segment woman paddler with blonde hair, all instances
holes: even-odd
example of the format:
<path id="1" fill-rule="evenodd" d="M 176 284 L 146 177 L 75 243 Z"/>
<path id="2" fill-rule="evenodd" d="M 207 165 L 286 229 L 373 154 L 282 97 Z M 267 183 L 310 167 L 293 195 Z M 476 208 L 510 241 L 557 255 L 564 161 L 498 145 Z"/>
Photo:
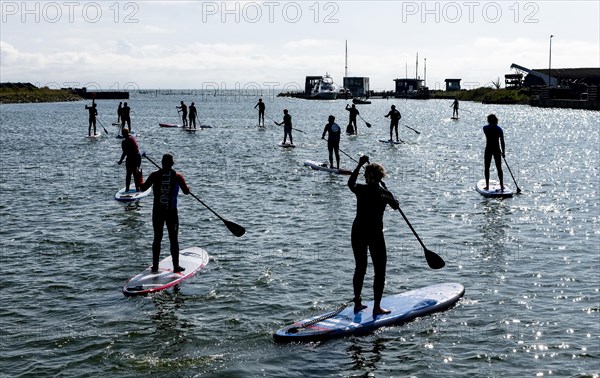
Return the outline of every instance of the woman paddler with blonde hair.
<path id="1" fill-rule="evenodd" d="M 386 206 L 388 205 L 395 210 L 399 208 L 399 204 L 391 193 L 380 185 L 385 174 L 384 167 L 377 163 L 367 164 L 364 173 L 366 184 L 357 184 L 357 180 L 361 167 L 369 162 L 368 156 L 361 156 L 357 166 L 348 180 L 348 187 L 357 197 L 357 212 L 352 226 L 351 241 L 356 265 L 353 278 L 354 298 L 354 313 L 360 312 L 368 307 L 361 302 L 361 294 L 368 263 L 367 249 L 369 250 L 374 269 L 374 297 L 373 316 L 389 313 L 390 310 L 382 308 L 380 304 L 384 290 L 387 258 L 386 248 L 383 230 L 383 217 Z"/>

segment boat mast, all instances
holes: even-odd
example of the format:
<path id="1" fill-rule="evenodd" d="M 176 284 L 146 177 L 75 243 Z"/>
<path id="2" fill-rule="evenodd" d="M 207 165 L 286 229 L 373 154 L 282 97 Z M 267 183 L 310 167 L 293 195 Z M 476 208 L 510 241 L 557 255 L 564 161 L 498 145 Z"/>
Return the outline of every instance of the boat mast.
<path id="1" fill-rule="evenodd" d="M 424 86 L 426 86 L 426 58 L 424 58 Z"/>
<path id="2" fill-rule="evenodd" d="M 415 79 L 418 79 L 418 53 L 417 51 L 416 60 L 416 74 Z"/>
<path id="3" fill-rule="evenodd" d="M 347 46 L 347 39 L 345 42 L 345 77 L 349 76 L 348 75 L 348 63 Z"/>

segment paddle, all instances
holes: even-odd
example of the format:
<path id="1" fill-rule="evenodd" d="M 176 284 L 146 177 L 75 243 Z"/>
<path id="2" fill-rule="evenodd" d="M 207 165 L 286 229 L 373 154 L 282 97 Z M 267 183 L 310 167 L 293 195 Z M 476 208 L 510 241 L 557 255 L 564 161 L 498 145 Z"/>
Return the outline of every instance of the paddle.
<path id="1" fill-rule="evenodd" d="M 403 126 L 407 127 L 407 128 L 412 130 L 418 134 L 419 134 L 421 133 L 417 130 L 413 128 L 403 124 Z"/>
<path id="2" fill-rule="evenodd" d="M 353 300 L 347 302 L 342 304 L 334 311 L 330 313 L 324 315 L 300 325 L 287 329 L 287 333 L 291 333 L 293 334 L 297 333 L 299 329 L 308 327 L 315 324 L 327 319 L 331 318 L 335 316 L 341 312 L 349 305 L 355 301 Z"/>
<path id="3" fill-rule="evenodd" d="M 505 163 L 509 171 L 517 189 L 517 194 L 519 194 L 521 193 L 521 189 L 519 188 L 514 176 L 504 156 L 503 158 Z"/>
<path id="4" fill-rule="evenodd" d="M 305 131 L 292 127 L 292 131 L 293 130 L 303 133 L 307 133 Z M 269 117 L 266 117 L 272 119 L 273 121 L 276 125 L 281 126 L 282 123 L 277 123 L 276 121 Z"/>
<path id="5" fill-rule="evenodd" d="M 237 237 L 241 237 L 246 232 L 245 228 L 233 222 L 227 220 L 222 217 L 218 214 L 201 200 L 197 196 L 190 192 L 190 195 L 198 201 L 205 207 L 209 210 L 223 222 L 230 231 L 233 234 Z M 149 161 L 159 169 L 162 169 L 155 162 L 144 153 L 142 153 L 142 156 L 149 160 Z"/>
<path id="6" fill-rule="evenodd" d="M 98 117 L 96 115 L 96 119 L 100 124 L 106 134 L 108 135 L 108 132 Z"/>
<path id="7" fill-rule="evenodd" d="M 443 259 L 438 255 L 434 252 L 426 248 L 424 244 L 419 236 L 405 215 L 398 206 L 398 210 L 424 250 L 426 260 L 430 268 L 435 269 L 440 269 L 444 267 L 445 263 Z M 387 188 L 384 182 L 380 181 L 383 188 L 387 190 Z"/>
<path id="8" fill-rule="evenodd" d="M 371 128 L 372 126 L 368 121 L 367 123 L 359 113 L 358 115 L 361 119 L 362 120 L 363 120 L 368 128 Z"/>

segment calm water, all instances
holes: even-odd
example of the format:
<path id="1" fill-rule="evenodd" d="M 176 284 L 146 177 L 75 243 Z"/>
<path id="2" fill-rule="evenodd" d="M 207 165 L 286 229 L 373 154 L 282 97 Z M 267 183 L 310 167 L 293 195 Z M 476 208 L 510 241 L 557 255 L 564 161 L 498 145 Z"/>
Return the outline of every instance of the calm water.
<path id="1" fill-rule="evenodd" d="M 151 263 L 151 197 L 130 206 L 112 200 L 115 192 L 124 186 L 124 166 L 117 165 L 121 150 L 114 125 L 118 101 L 99 101 L 100 119 L 110 135 L 88 140 L 85 103 L 1 105 L 0 243 L 1 247 L 0 374 L 4 376 L 217 376 L 240 377 L 263 376 L 375 376 L 379 377 L 516 376 L 598 377 L 600 373 L 600 305 L 599 112 L 562 109 L 539 109 L 526 106 L 497 106 L 463 102 L 460 121 L 451 121 L 451 101 L 373 100 L 373 104 L 359 106 L 362 117 L 374 127 L 359 122 L 359 137 L 342 139 L 341 150 L 356 158 L 365 153 L 388 168 L 387 184 L 426 245 L 446 259 L 447 267 L 437 272 L 428 268 L 421 248 L 397 211 L 387 211 L 384 222 L 389 255 L 386 295 L 441 282 L 461 282 L 467 288 L 464 298 L 450 310 L 363 337 L 347 338 L 316 344 L 277 345 L 271 333 L 292 321 L 330 310 L 352 298 L 351 279 L 354 263 L 349 242 L 356 201 L 345 185 L 347 178 L 313 171 L 301 165 L 305 159 L 326 160 L 326 143 L 319 138 L 330 113 L 346 124 L 345 100 L 320 102 L 266 97 L 267 115 L 280 121 L 282 108 L 289 109 L 294 121 L 296 150 L 283 150 L 276 145 L 283 137 L 282 129 L 267 119 L 267 130 L 257 130 L 255 105 L 258 96 L 204 96 L 192 90 L 183 95 L 132 94 L 132 121 L 141 149 L 158 162 L 165 151 L 175 154 L 175 168 L 184 175 L 193 192 L 220 214 L 248 229 L 242 238 L 232 236 L 222 222 L 191 197 L 182 196 L 180 203 L 180 245 L 205 247 L 211 257 L 207 267 L 177 290 L 142 298 L 125 298 L 120 289 L 127 279 Z M 507 161 L 523 194 L 503 201 L 483 199 L 473 188 L 483 174 L 483 123 L 490 112 L 497 114 L 506 133 Z M 158 122 L 177 122 L 176 105 L 182 100 L 199 104 L 200 119 L 215 128 L 190 134 L 181 130 L 159 128 Z M 403 123 L 421 132 L 399 127 L 404 144 L 392 147 L 376 141 L 388 135 L 386 114 L 391 104 L 399 106 Z M 369 268 L 364 297 L 372 300 L 372 272 Z M 342 166 L 353 169 L 354 163 L 342 153 Z M 146 176 L 154 169 L 146 160 L 142 163 Z M 505 182 L 516 189 L 505 165 Z M 169 246 L 165 236 L 163 257 Z"/>

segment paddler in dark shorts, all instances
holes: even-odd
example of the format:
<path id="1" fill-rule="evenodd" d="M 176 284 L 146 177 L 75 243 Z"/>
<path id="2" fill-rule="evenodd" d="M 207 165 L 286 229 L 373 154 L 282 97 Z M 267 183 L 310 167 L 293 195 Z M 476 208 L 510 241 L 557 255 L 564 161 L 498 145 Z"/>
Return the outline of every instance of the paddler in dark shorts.
<path id="1" fill-rule="evenodd" d="M 339 163 L 340 159 L 339 152 L 339 146 L 341 131 L 340 127 L 334 122 L 335 118 L 332 114 L 328 118 L 328 122 L 325 127 L 322 135 L 322 139 L 325 139 L 325 134 L 329 133 L 327 141 L 329 156 L 330 168 L 333 168 L 333 152 L 335 152 L 336 159 L 337 165 L 337 169 L 339 169 Z"/>
<path id="2" fill-rule="evenodd" d="M 162 169 L 153 172 L 141 186 L 142 192 L 153 186 L 153 199 L 152 221 L 154 233 L 154 238 L 152 246 L 153 254 L 153 258 L 152 273 L 158 273 L 158 270 L 164 226 L 166 223 L 170 244 L 170 251 L 172 258 L 174 272 L 180 272 L 186 270 L 179 265 L 179 255 L 178 232 L 179 222 L 178 218 L 177 201 L 179 189 L 181 188 L 182 192 L 187 195 L 190 191 L 183 177 L 174 170 L 172 168 L 174 164 L 173 156 L 169 154 L 165 154 L 162 158 Z"/>
<path id="3" fill-rule="evenodd" d="M 395 105 L 391 105 L 391 109 L 385 117 L 390 117 L 390 137 L 389 141 L 392 141 L 392 133 L 395 128 L 396 142 L 399 142 L 398 131 L 398 125 L 400 118 L 401 120 L 401 115 L 399 111 L 396 109 Z"/>
<path id="4" fill-rule="evenodd" d="M 498 119 L 493 113 L 487 116 L 488 125 L 483 127 L 483 131 L 486 137 L 486 145 L 484 153 L 484 171 L 486 183 L 484 190 L 489 190 L 490 167 L 492 156 L 494 159 L 500 184 L 501 190 L 504 191 L 502 164 L 501 158 L 505 157 L 505 145 L 503 131 L 498 125 Z"/>
<path id="5" fill-rule="evenodd" d="M 129 191 L 129 186 L 131 182 L 131 176 L 133 175 L 136 191 L 140 191 L 140 188 L 142 181 L 140 165 L 141 167 L 141 156 L 137 142 L 134 136 L 130 134 L 128 128 L 123 128 L 122 131 L 123 139 L 122 144 L 122 154 L 118 163 L 120 166 L 126 157 L 126 191 Z"/>
<path id="6" fill-rule="evenodd" d="M 182 113 L 181 118 L 182 116 L 182 126 L 187 126 L 187 115 L 188 111 L 187 107 L 184 102 L 185 101 L 181 101 L 181 106 L 176 106 L 176 107 L 179 111 L 180 109 Z"/>
<path id="7" fill-rule="evenodd" d="M 370 161 L 368 156 L 361 156 L 357 166 L 348 180 L 348 187 L 357 197 L 357 212 L 352 226 L 351 241 L 356 265 L 353 278 L 354 298 L 354 312 L 356 313 L 366 308 L 361 302 L 361 294 L 368 263 L 367 249 L 370 253 L 374 269 L 374 281 L 373 285 L 374 297 L 373 316 L 392 312 L 380 306 L 384 290 L 387 259 L 386 247 L 383 230 L 383 216 L 387 204 L 394 209 L 399 209 L 399 204 L 391 193 L 380 186 L 381 181 L 385 174 L 384 167 L 376 163 L 367 165 L 364 173 L 366 184 L 356 184 L 361 167 Z"/>
<path id="8" fill-rule="evenodd" d="M 283 119 L 281 123 L 278 123 L 274 121 L 276 125 L 284 125 L 284 137 L 283 144 L 286 144 L 287 137 L 289 134 L 290 144 L 294 145 L 293 144 L 292 137 L 292 118 L 287 109 L 283 110 L 284 115 Z"/>

